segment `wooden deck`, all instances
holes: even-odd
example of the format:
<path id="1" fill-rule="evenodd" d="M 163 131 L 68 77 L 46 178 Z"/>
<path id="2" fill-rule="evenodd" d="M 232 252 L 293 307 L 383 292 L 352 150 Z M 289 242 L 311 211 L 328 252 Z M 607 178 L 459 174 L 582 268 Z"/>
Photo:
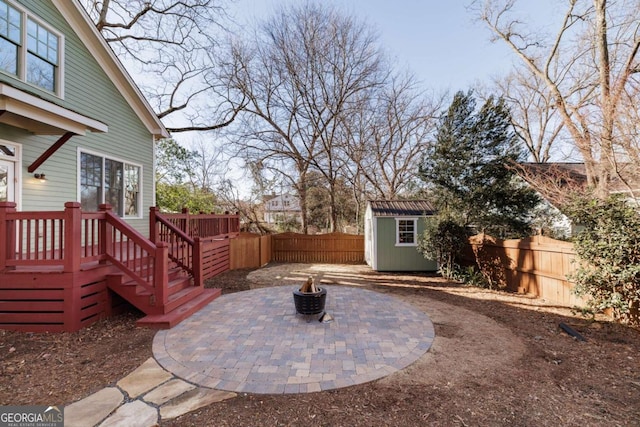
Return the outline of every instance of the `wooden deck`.
<path id="1" fill-rule="evenodd" d="M 238 234 L 239 220 L 237 215 L 191 215 L 187 212 L 164 216 L 151 207 L 150 222 L 151 238 L 146 238 L 112 213 L 108 205 L 101 206 L 100 212 L 82 212 L 78 203 L 68 202 L 62 212 L 16 212 L 14 203 L 2 202 L 0 206 L 0 309 L 0 328 L 27 331 L 75 331 L 128 306 L 126 302 L 148 315 L 138 323 L 146 326 L 171 327 L 218 296 L 220 292 L 204 289 L 204 280 L 229 269 L 229 240 Z"/>

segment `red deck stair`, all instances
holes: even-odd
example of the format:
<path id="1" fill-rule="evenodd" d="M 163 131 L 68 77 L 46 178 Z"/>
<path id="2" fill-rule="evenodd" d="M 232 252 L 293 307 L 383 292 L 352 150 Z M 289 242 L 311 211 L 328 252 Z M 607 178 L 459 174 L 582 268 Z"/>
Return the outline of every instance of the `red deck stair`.
<path id="1" fill-rule="evenodd" d="M 126 308 L 125 300 L 147 315 L 137 324 L 157 328 L 170 328 L 202 308 L 221 294 L 220 289 L 204 289 L 204 280 L 229 269 L 229 240 L 239 234 L 239 215 L 189 214 L 186 210 L 181 214 L 162 215 L 152 206 L 149 216 L 149 239 L 111 212 L 110 205 L 101 205 L 99 212 L 84 212 L 78 202 L 66 202 L 64 211 L 18 212 L 14 202 L 0 202 L 0 328 L 27 331 L 75 331 Z"/>

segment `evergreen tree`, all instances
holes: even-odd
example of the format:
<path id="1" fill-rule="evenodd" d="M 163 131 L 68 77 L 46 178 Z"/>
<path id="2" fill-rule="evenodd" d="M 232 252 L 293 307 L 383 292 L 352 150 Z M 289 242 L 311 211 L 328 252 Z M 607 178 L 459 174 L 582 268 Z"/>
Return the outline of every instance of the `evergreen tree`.
<path id="1" fill-rule="evenodd" d="M 421 178 L 426 182 L 433 196 L 433 201 L 439 211 L 457 219 L 462 224 L 501 238 L 526 235 L 530 230 L 531 211 L 540 201 L 533 191 L 522 184 L 510 166 L 522 160 L 524 156 L 524 151 L 511 127 L 508 110 L 502 99 L 489 98 L 480 109 L 476 110 L 476 101 L 470 92 L 466 94 L 457 92 L 451 105 L 441 118 L 434 143 L 430 145 L 420 167 Z"/>

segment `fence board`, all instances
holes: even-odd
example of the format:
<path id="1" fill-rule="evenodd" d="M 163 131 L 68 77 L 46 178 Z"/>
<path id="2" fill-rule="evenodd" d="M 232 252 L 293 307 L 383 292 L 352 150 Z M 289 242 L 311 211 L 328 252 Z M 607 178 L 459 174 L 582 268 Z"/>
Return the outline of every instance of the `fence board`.
<path id="1" fill-rule="evenodd" d="M 272 261 L 281 262 L 306 263 L 333 263 L 337 264 L 364 263 L 364 236 L 339 233 L 334 233 L 319 235 L 308 235 L 293 233 L 283 233 L 272 236 Z"/>
<path id="2" fill-rule="evenodd" d="M 476 265 L 498 285 L 510 291 L 533 295 L 563 306 L 584 305 L 584 301 L 572 293 L 573 285 L 567 279 L 567 275 L 574 269 L 572 261 L 576 258 L 572 243 L 554 240 L 543 236 L 535 236 L 527 239 L 511 240 L 502 240 L 480 234 L 470 238 L 462 258 L 463 263 Z"/>

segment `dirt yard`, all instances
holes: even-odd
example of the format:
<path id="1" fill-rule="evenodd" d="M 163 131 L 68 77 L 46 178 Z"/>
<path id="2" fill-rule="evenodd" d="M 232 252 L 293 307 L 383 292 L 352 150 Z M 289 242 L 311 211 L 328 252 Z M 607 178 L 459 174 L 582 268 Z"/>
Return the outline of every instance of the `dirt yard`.
<path id="1" fill-rule="evenodd" d="M 605 321 L 592 322 L 575 315 L 569 310 L 527 297 L 467 287 L 427 275 L 413 274 L 378 274 L 363 266 L 278 264 L 258 270 L 239 270 L 226 273 L 209 281 L 208 286 L 222 288 L 225 293 L 300 282 L 311 274 L 323 283 L 362 287 L 395 296 L 425 311 L 434 323 L 436 336 L 431 350 L 407 369 L 371 383 L 325 392 L 295 395 L 259 395 L 241 394 L 236 398 L 212 405 L 161 425 L 166 426 L 424 426 L 596 426 L 605 425 L 640 426 L 640 331 Z M 151 356 L 151 347 L 154 331 L 134 327 L 138 314 L 133 313 L 102 322 L 74 334 L 34 334 L 0 331 L 0 404 L 68 404 L 117 381 Z M 585 337 L 587 341 L 578 341 L 559 328 L 560 322 L 569 325 Z"/>

